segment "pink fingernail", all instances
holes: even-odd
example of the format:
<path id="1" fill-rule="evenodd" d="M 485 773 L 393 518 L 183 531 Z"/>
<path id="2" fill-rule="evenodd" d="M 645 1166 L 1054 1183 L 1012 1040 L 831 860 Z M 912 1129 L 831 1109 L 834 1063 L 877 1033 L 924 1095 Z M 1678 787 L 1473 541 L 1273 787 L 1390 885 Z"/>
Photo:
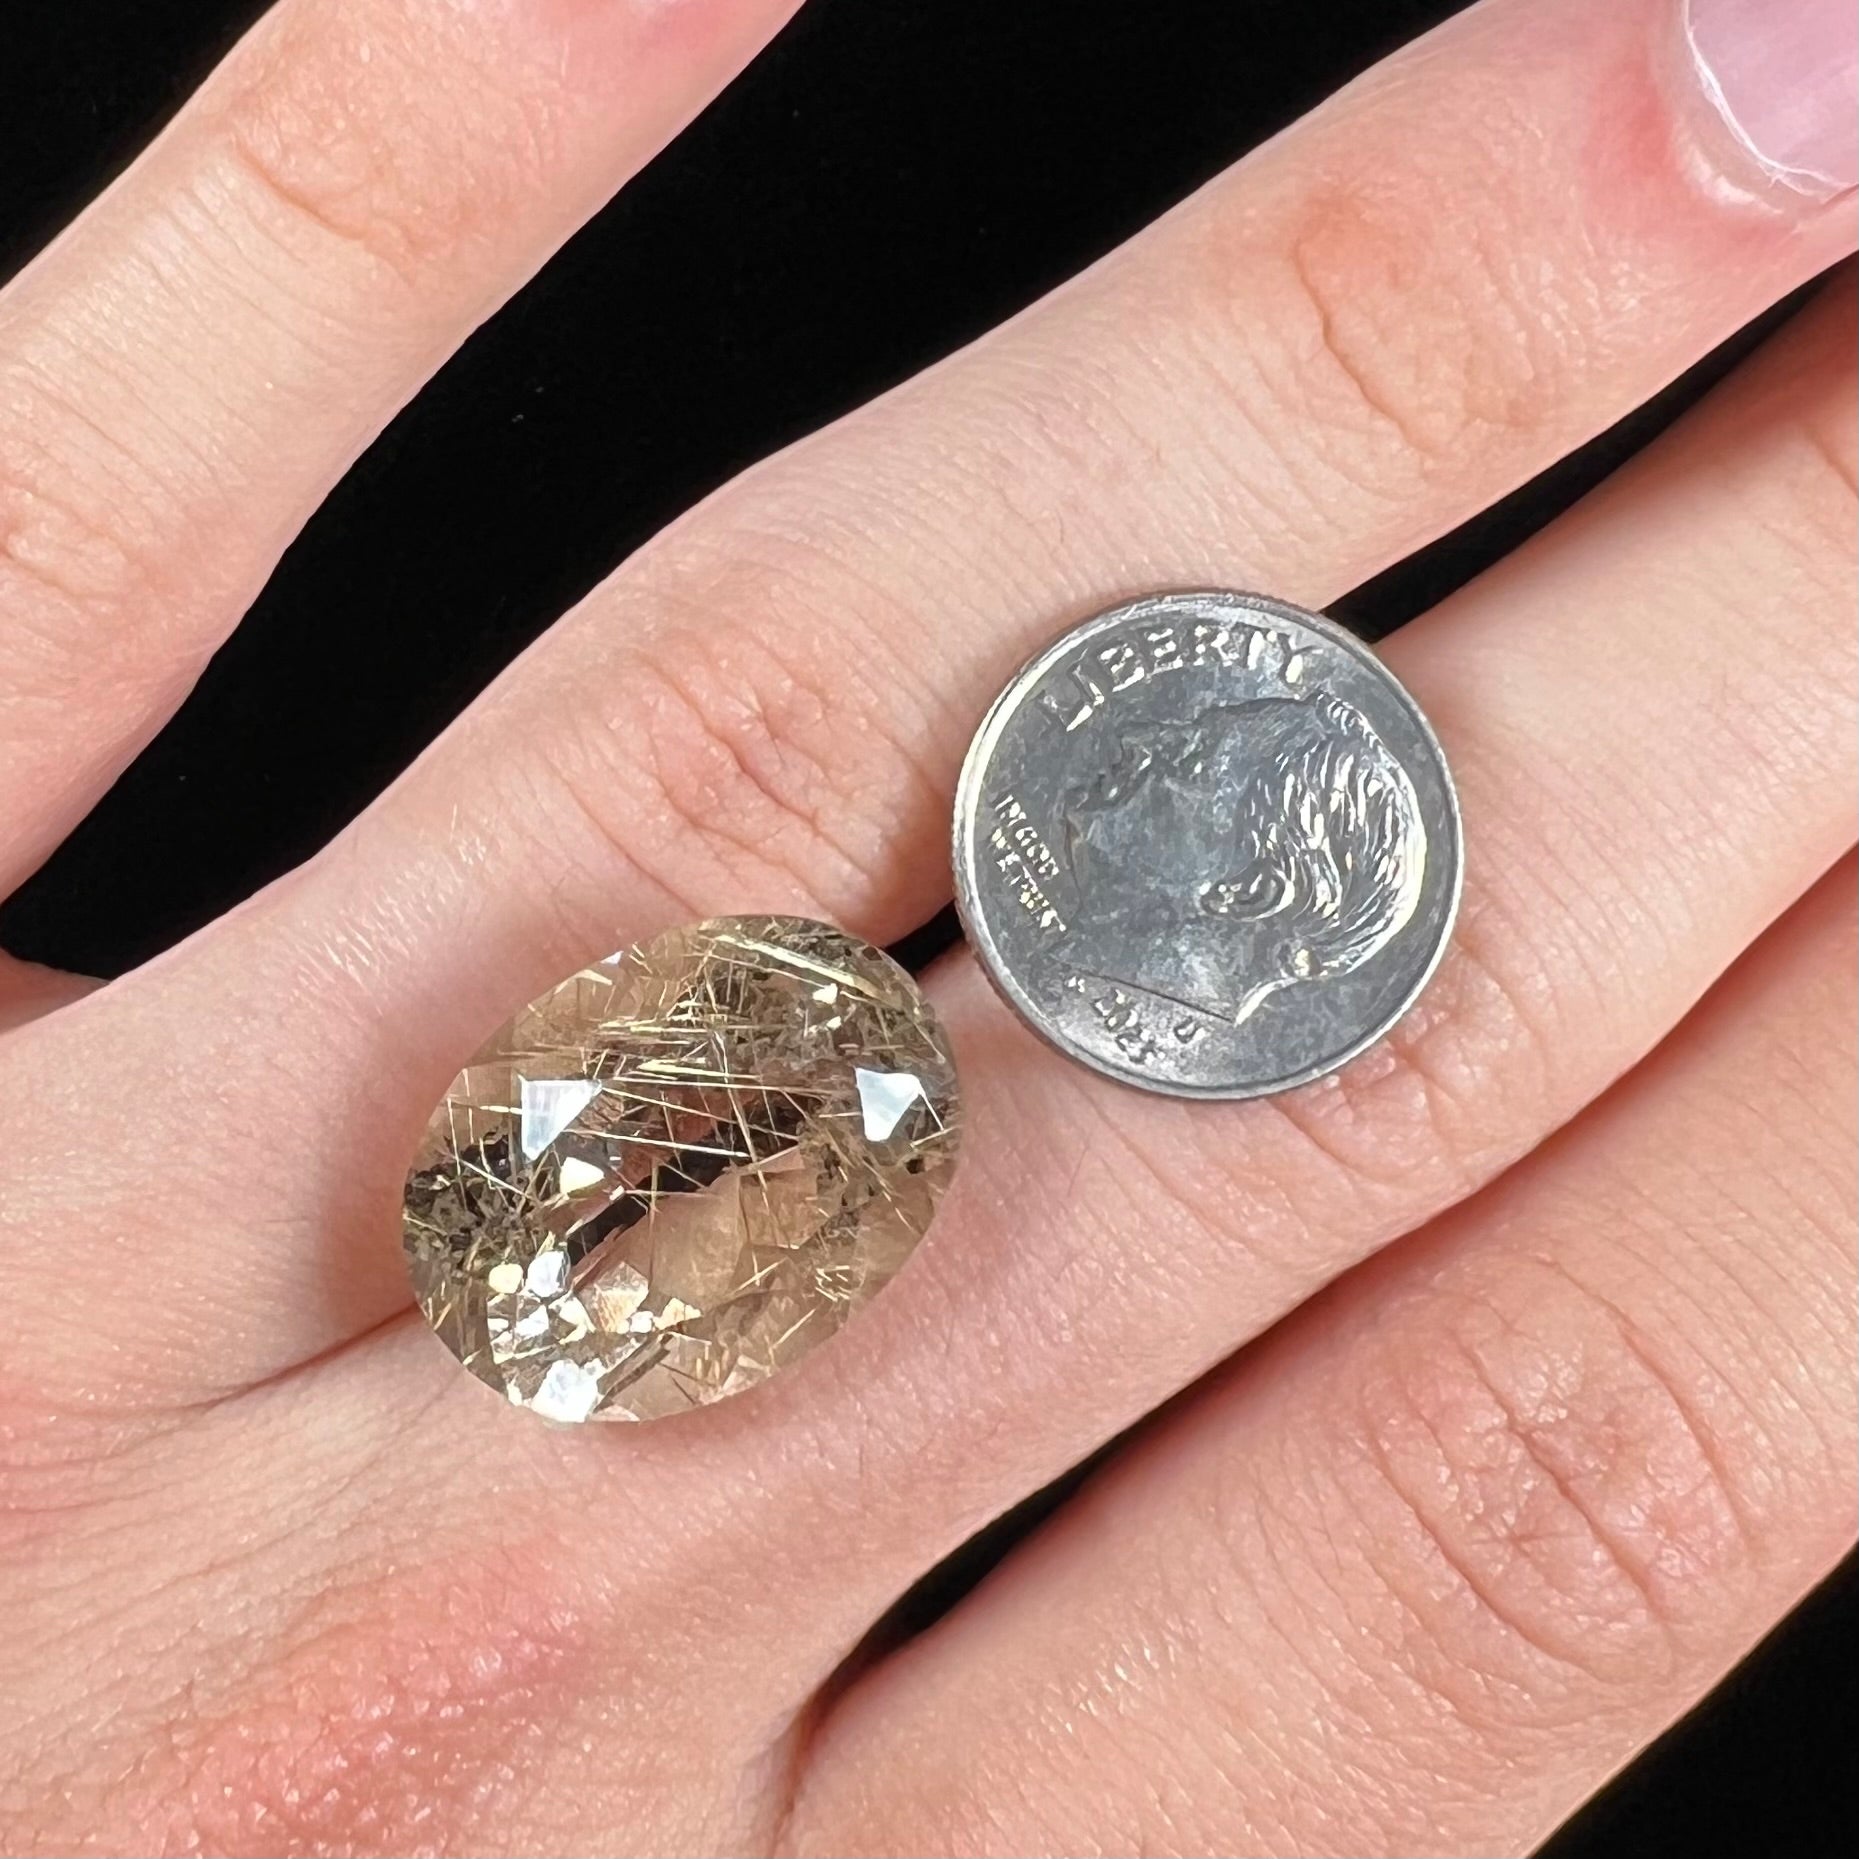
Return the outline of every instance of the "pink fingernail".
<path id="1" fill-rule="evenodd" d="M 1687 39 L 1707 95 L 1729 131 L 1771 181 L 1811 197 L 1828 199 L 1859 185 L 1859 22 L 1852 0 L 1684 0 Z"/>

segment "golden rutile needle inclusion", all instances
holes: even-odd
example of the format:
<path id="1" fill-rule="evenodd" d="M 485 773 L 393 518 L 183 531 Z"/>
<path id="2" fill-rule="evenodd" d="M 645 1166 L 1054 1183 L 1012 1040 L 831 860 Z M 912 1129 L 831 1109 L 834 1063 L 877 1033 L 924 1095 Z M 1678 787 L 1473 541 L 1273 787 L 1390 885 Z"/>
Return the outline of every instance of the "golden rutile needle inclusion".
<path id="1" fill-rule="evenodd" d="M 576 974 L 518 1014 L 456 1079 L 436 1112 L 406 1186 L 404 1240 L 416 1294 L 429 1323 L 463 1364 L 510 1400 L 555 1420 L 651 1419 L 750 1387 L 829 1336 L 897 1271 L 922 1234 L 953 1165 L 958 1141 L 958 1088 L 944 1033 L 913 979 L 880 951 L 820 922 L 764 917 L 712 920 L 667 934 Z"/>

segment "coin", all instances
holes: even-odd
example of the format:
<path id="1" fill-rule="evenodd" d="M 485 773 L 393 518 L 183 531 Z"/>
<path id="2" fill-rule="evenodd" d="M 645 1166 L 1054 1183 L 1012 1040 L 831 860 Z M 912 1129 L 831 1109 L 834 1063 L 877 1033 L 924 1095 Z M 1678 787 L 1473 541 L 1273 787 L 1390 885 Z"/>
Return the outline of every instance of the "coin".
<path id="1" fill-rule="evenodd" d="M 970 941 L 999 992 L 1038 1033 L 1075 1060 L 1145 1089 L 1190 1097 L 1245 1098 L 1291 1089 L 1334 1070 L 1385 1034 L 1412 1005 L 1441 959 L 1458 905 L 1463 850 L 1457 798 L 1443 752 L 1416 703 L 1368 647 L 1331 621 L 1274 599 L 1231 592 L 1188 592 L 1141 599 L 1089 619 L 1031 660 L 990 708 L 971 746 L 957 790 L 954 856 L 957 902 Z"/>

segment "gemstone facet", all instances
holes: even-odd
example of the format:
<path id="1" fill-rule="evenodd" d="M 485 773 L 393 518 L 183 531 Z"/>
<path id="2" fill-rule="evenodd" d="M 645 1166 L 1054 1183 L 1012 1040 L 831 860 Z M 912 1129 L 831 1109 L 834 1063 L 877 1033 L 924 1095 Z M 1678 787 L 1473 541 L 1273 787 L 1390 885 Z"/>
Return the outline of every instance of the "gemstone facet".
<path id="1" fill-rule="evenodd" d="M 430 1325 L 465 1366 L 516 1404 L 558 1421 L 656 1418 L 749 1388 L 824 1340 L 896 1273 L 922 1234 L 953 1168 L 960 1133 L 955 1070 L 943 1030 L 913 979 L 879 950 L 827 925 L 793 917 L 718 918 L 671 932 L 579 972 L 521 1011 L 456 1078 L 435 1112 L 405 1188 L 404 1241 L 417 1300 Z"/>

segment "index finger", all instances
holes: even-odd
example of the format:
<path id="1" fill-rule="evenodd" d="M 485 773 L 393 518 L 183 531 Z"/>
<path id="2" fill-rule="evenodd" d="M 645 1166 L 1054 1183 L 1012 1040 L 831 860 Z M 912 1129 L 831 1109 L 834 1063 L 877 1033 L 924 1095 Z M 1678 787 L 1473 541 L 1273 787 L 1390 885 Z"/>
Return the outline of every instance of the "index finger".
<path id="1" fill-rule="evenodd" d="M 0 897 L 36 866 L 175 706 L 334 480 L 452 349 L 723 85 L 799 2 L 784 0 L 280 0 L 131 171 L 0 295 Z"/>

